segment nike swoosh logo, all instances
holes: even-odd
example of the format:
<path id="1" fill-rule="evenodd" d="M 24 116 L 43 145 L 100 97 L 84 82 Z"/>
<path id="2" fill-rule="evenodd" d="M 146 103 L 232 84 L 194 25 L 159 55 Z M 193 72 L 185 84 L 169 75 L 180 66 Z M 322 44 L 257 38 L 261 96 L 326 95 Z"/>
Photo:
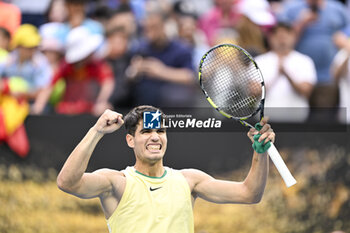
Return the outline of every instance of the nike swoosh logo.
<path id="1" fill-rule="evenodd" d="M 154 191 L 159 189 L 163 187 L 159 187 L 155 188 L 150 187 L 150 191 Z"/>

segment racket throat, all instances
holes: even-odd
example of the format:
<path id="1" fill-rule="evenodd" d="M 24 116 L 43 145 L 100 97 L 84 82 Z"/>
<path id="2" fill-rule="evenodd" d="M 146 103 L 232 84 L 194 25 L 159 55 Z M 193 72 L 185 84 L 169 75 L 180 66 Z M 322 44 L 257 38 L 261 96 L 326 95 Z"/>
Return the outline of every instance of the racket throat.
<path id="1" fill-rule="evenodd" d="M 249 123 L 241 120 L 240 120 L 238 121 L 243 125 L 247 127 L 254 128 L 256 128 Z"/>

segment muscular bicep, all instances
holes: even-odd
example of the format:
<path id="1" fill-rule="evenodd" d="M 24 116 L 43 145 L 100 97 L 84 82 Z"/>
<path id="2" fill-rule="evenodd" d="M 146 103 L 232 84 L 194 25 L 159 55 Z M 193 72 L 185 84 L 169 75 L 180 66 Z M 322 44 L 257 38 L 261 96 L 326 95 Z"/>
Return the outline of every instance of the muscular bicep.
<path id="1" fill-rule="evenodd" d="M 113 187 L 112 184 L 111 180 L 112 172 L 107 169 L 102 169 L 91 173 L 84 173 L 82 177 L 78 183 L 72 187 L 66 188 L 61 189 L 66 192 L 81 198 L 92 198 L 100 196 L 104 194 L 104 193 L 111 192 Z"/>
<path id="2" fill-rule="evenodd" d="M 201 198 L 208 201 L 216 203 L 251 203 L 251 194 L 243 182 L 228 181 L 216 179 L 205 173 L 198 170 L 192 170 L 190 176 L 193 183 L 193 189 L 192 191 L 193 195 Z"/>

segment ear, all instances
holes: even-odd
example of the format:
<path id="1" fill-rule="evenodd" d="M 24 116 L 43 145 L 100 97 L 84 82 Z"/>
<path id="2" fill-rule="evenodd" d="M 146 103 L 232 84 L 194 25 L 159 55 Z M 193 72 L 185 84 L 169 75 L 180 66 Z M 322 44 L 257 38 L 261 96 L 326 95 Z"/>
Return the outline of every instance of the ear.
<path id="1" fill-rule="evenodd" d="M 130 135 L 132 134 L 127 134 L 126 137 L 126 141 L 128 145 L 130 148 L 134 148 L 134 136 Z"/>

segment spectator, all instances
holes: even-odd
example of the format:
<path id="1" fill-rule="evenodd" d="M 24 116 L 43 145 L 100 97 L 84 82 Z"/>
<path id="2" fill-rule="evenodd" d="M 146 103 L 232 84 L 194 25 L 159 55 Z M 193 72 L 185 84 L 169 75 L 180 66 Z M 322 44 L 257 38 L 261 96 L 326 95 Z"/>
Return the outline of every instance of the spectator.
<path id="1" fill-rule="evenodd" d="M 11 82 L 21 82 L 25 87 L 21 93 L 11 93 L 14 95 L 20 95 L 32 103 L 33 109 L 37 103 L 37 97 L 42 90 L 49 85 L 52 75 L 52 71 L 47 59 L 37 48 L 40 42 L 40 36 L 36 28 L 33 25 L 25 24 L 18 29 L 13 38 L 12 44 L 14 51 L 9 54 L 4 63 L 0 64 L 0 78 L 7 78 Z"/>
<path id="2" fill-rule="evenodd" d="M 87 0 L 65 0 L 66 8 L 68 14 L 67 18 L 68 18 L 66 26 L 70 28 L 68 29 L 74 28 L 79 26 L 83 26 L 87 28 L 90 32 L 95 34 L 96 33 L 101 34 L 103 33 L 103 29 L 102 25 L 95 21 L 86 17 L 85 7 L 87 2 Z"/>
<path id="3" fill-rule="evenodd" d="M 85 28 L 89 30 L 90 33 L 95 34 L 103 35 L 104 31 L 104 29 L 102 25 L 96 21 L 91 19 L 86 16 L 86 11 L 85 7 L 88 0 L 65 0 L 65 6 L 67 14 L 67 19 L 64 23 L 58 30 L 57 28 L 57 38 L 60 39 L 63 44 L 67 43 L 66 42 L 67 37 L 69 33 L 72 29 L 80 26 L 84 26 Z"/>
<path id="4" fill-rule="evenodd" d="M 270 11 L 271 11 L 269 4 L 266 0 L 244 0 L 240 5 L 240 10 L 241 16 L 239 19 L 235 28 L 238 34 L 237 43 L 246 50 L 254 57 L 263 53 L 266 52 L 265 35 L 269 28 L 271 28 L 276 22 L 274 17 Z"/>
<path id="5" fill-rule="evenodd" d="M 298 38 L 298 42 L 296 46 L 296 50 L 311 57 L 315 64 L 317 73 L 317 82 L 310 100 L 311 107 L 336 107 L 338 100 L 338 87 L 332 83 L 330 71 L 330 66 L 337 49 L 332 39 L 333 35 L 344 28 L 348 24 L 348 19 L 346 11 L 341 3 L 335 1 L 319 0 L 304 0 L 300 1 L 292 1 L 285 6 L 285 11 L 282 16 L 282 19 L 292 23 Z M 333 118 L 333 114 L 331 109 L 328 117 Z M 316 116 L 314 113 L 312 116 Z"/>
<path id="6" fill-rule="evenodd" d="M 43 37 L 42 35 L 42 41 L 40 45 L 40 49 L 42 52 L 47 58 L 54 72 L 55 71 L 58 69 L 58 68 L 63 58 L 64 54 L 64 47 L 60 42 L 60 41 L 53 37 Z"/>
<path id="7" fill-rule="evenodd" d="M 199 27 L 205 34 L 208 40 L 210 45 L 214 45 L 215 38 L 218 30 L 221 28 L 234 28 L 236 25 L 240 16 L 238 4 L 239 0 L 215 0 L 215 6 L 207 13 L 202 16 L 199 22 Z"/>
<path id="8" fill-rule="evenodd" d="M 67 17 L 67 13 L 65 7 L 65 0 L 52 0 L 48 8 L 46 13 L 47 21 L 50 22 L 59 22 L 63 23 L 66 19 Z"/>
<path id="9" fill-rule="evenodd" d="M 95 6 L 100 4 L 106 6 L 113 11 L 125 7 L 123 6 L 128 6 L 135 17 L 137 22 L 140 23 L 144 18 L 145 12 L 145 8 L 147 0 L 131 0 L 133 1 L 127 0 L 102 0 L 98 1 L 90 1 L 89 6 L 90 4 L 90 8 L 99 8 Z"/>
<path id="10" fill-rule="evenodd" d="M 144 22 L 144 33 L 145 39 L 140 47 L 139 56 L 134 57 L 130 66 L 127 71 L 129 77 L 135 81 L 134 90 L 135 105 L 144 104 L 148 104 L 165 107 L 181 107 L 193 105 L 193 86 L 194 80 L 192 68 L 192 55 L 189 48 L 182 43 L 176 40 L 172 40 L 168 39 L 165 32 L 163 14 L 159 11 L 155 10 L 148 13 Z"/>
<path id="11" fill-rule="evenodd" d="M 42 51 L 50 51 L 47 53 L 52 54 L 51 51 L 60 52 L 62 57 L 64 51 L 64 47 L 65 35 L 63 35 L 62 31 L 65 26 L 64 22 L 65 22 L 67 17 L 67 13 L 65 7 L 65 0 L 52 0 L 47 10 L 46 15 L 48 22 L 40 26 L 39 31 L 42 38 L 41 47 Z M 50 61 L 51 65 L 56 62 Z M 54 68 L 56 69 L 57 63 Z M 52 56 L 49 57 L 53 58 Z"/>
<path id="12" fill-rule="evenodd" d="M 113 10 L 108 7 L 109 6 L 102 5 L 98 5 L 91 14 L 91 18 L 96 21 L 100 23 L 104 28 L 106 28 L 109 20 L 111 18 Z"/>
<path id="13" fill-rule="evenodd" d="M 12 4 L 8 3 L 3 2 L 5 1 L 0 0 L 0 27 L 2 27 L 6 29 L 10 32 L 11 35 L 13 35 L 20 25 L 21 21 L 21 13 L 20 9 L 16 6 Z"/>
<path id="14" fill-rule="evenodd" d="M 311 57 L 315 63 L 316 66 L 318 83 L 331 83 L 330 69 L 330 65 L 334 56 L 337 51 L 337 49 L 334 44 L 332 38 L 335 33 L 345 28 L 348 22 L 347 14 L 342 4 L 334 1 L 320 0 L 303 0 L 301 1 L 293 1 L 288 5 L 286 5 L 285 11 L 283 17 L 292 24 L 297 33 L 298 41 L 295 48 L 300 52 L 305 54 Z"/>
<path id="15" fill-rule="evenodd" d="M 192 67 L 197 68 L 201 60 L 203 55 L 209 50 L 208 42 L 203 32 L 197 28 L 198 23 L 198 19 L 195 13 L 196 12 L 194 8 L 193 2 L 189 1 L 180 1 L 175 3 L 173 7 L 174 17 L 177 23 L 178 33 L 178 38 L 182 41 L 190 46 L 192 54 Z M 196 106 L 200 107 L 201 106 L 207 106 L 207 101 L 203 98 L 203 94 L 199 88 L 195 91 Z"/>
<path id="16" fill-rule="evenodd" d="M 264 42 L 264 35 L 261 29 L 250 19 L 246 16 L 242 15 L 239 20 L 237 24 L 236 29 L 238 35 L 237 42 L 238 45 L 245 49 L 254 57 L 263 53 L 267 51 L 266 50 Z"/>
<path id="17" fill-rule="evenodd" d="M 270 116 L 272 120 L 283 121 L 305 121 L 308 115 L 308 99 L 312 91 L 313 86 L 316 82 L 316 73 L 314 65 L 310 58 L 294 50 L 294 48 L 296 37 L 295 33 L 290 25 L 282 23 L 280 23 L 274 27 L 269 35 L 269 42 L 271 49 L 271 51 L 257 57 L 256 60 L 262 72 L 267 90 L 265 103 L 266 109 L 266 115 Z"/>
<path id="18" fill-rule="evenodd" d="M 8 145 L 11 150 L 15 152 L 18 156 L 22 157 L 26 157 L 30 149 L 29 142 L 24 125 L 24 121 L 27 116 L 29 112 L 29 106 L 27 102 L 23 99 L 18 98 L 11 95 L 10 88 L 12 92 L 15 87 L 9 88 L 9 86 L 14 86 L 6 84 L 0 80 L 0 144 L 4 142 Z M 4 88 L 5 85 L 8 88 Z"/>
<path id="19" fill-rule="evenodd" d="M 110 100 L 114 108 L 128 108 L 132 107 L 131 83 L 127 79 L 125 72 L 127 68 L 130 64 L 131 58 L 131 54 L 128 49 L 128 44 L 130 43 L 128 34 L 124 27 L 114 27 L 116 28 L 109 29 L 106 34 L 107 36 L 107 60 L 111 66 L 113 70 L 116 85 Z"/>
<path id="20" fill-rule="evenodd" d="M 66 89 L 62 101 L 56 106 L 56 111 L 61 114 L 75 114 L 90 113 L 95 115 L 99 115 L 109 106 L 108 99 L 109 99 L 114 87 L 114 83 L 113 74 L 108 64 L 104 61 L 95 59 L 93 55 L 101 44 L 103 40 L 102 36 L 97 34 L 93 34 L 86 28 L 82 26 L 74 29 L 69 33 L 67 40 L 67 50 L 65 56 L 65 62 L 63 62 L 54 76 L 51 87 L 45 90 L 45 91 L 40 97 L 40 103 L 35 111 L 38 113 L 42 112 L 47 102 L 52 91 L 52 87 L 60 78 L 64 78 L 66 82 Z"/>
<path id="21" fill-rule="evenodd" d="M 0 141 L 5 141 L 15 153 L 22 157 L 28 156 L 29 148 L 29 143 L 24 125 L 23 123 L 29 112 L 29 103 L 33 103 L 31 107 L 34 109 L 38 102 L 38 97 L 43 90 L 49 83 L 52 75 L 52 71 L 48 62 L 44 55 L 39 52 L 37 48 L 40 42 L 40 37 L 35 26 L 27 24 L 23 24 L 16 32 L 13 37 L 12 44 L 14 51 L 10 53 L 3 63 L 0 64 Z"/>
<path id="22" fill-rule="evenodd" d="M 64 45 L 60 39 L 58 37 L 57 32 L 62 25 L 62 23 L 56 22 L 51 22 L 41 26 L 39 30 L 42 39 L 41 42 L 40 47 L 41 51 L 45 54 L 49 61 L 51 66 L 52 66 L 53 70 L 57 70 L 58 66 L 63 58 L 64 54 Z"/>
<path id="23" fill-rule="evenodd" d="M 189 44 L 192 50 L 193 58 L 193 67 L 197 67 L 203 55 L 207 52 L 209 48 L 208 43 L 205 36 L 203 32 L 197 28 L 198 21 L 196 16 L 192 8 L 188 6 L 189 2 L 180 1 L 174 4 L 174 11 L 178 29 L 177 30 L 179 39 L 188 44 Z"/>
<path id="24" fill-rule="evenodd" d="M 349 124 L 350 122 L 350 65 L 350 42 L 349 38 L 344 38 L 344 46 L 336 55 L 333 62 L 332 67 L 332 71 L 336 84 L 337 82 L 339 87 L 340 93 L 340 102 L 339 104 L 340 110 L 338 115 L 341 122 Z"/>
<path id="25" fill-rule="evenodd" d="M 0 27 L 0 63 L 4 61 L 6 58 L 8 54 L 9 48 L 11 37 L 11 36 L 8 30 L 4 28 Z"/>
<path id="26" fill-rule="evenodd" d="M 48 23 L 41 26 L 40 31 L 41 36 L 42 40 L 40 45 L 40 49 L 45 56 L 48 60 L 54 74 L 58 71 L 59 67 L 63 60 L 64 56 L 64 47 L 60 40 L 56 38 L 56 33 L 55 29 L 59 28 L 62 23 L 52 22 L 53 23 Z M 61 99 L 63 95 L 65 88 L 65 82 L 62 77 L 55 85 L 52 93 L 50 99 L 50 104 L 55 107 Z"/>
<path id="27" fill-rule="evenodd" d="M 171 39 L 177 38 L 178 34 L 177 28 L 177 24 L 175 18 L 173 13 L 172 15 L 173 8 L 173 4 L 168 0 L 148 0 L 145 6 L 146 6 L 146 12 L 149 11 L 153 11 L 151 10 L 157 9 L 162 12 L 163 18 L 165 22 L 164 23 L 165 32 L 168 38 Z M 190 8 L 190 5 L 187 6 Z"/>
<path id="28" fill-rule="evenodd" d="M 250 19 L 251 21 L 257 25 L 265 32 L 270 28 L 276 24 L 276 20 L 273 14 L 272 15 L 272 10 L 270 4 L 266 1 L 268 0 L 245 0 L 240 3 L 239 8 L 240 14 L 244 15 Z"/>
<path id="29" fill-rule="evenodd" d="M 339 50 L 344 49 L 344 48 L 349 49 L 348 47 L 349 47 L 348 39 L 350 38 L 350 24 L 348 24 L 343 30 L 338 32 L 334 34 L 333 39 L 333 40 L 335 44 Z"/>
<path id="30" fill-rule="evenodd" d="M 126 5 L 120 5 L 117 10 L 113 12 L 111 17 L 108 22 L 106 28 L 107 31 L 112 31 L 117 28 L 123 28 L 123 29 L 126 33 L 129 41 L 128 46 L 130 51 L 135 51 L 139 46 L 139 40 L 136 21 L 135 17 L 132 11 L 131 10 L 130 6 Z"/>

